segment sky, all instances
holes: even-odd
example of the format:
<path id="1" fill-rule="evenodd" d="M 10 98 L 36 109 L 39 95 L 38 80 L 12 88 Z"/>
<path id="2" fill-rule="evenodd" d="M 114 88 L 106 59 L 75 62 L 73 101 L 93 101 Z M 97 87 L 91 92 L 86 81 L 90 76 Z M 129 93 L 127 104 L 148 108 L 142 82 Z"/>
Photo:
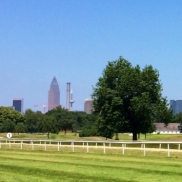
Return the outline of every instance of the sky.
<path id="1" fill-rule="evenodd" d="M 138 64 L 142 68 L 147 65 L 151 65 L 159 71 L 161 82 L 163 86 L 163 96 L 170 100 L 182 100 L 182 0 L 154 0 L 150 1 L 142 0 L 37 0 L 0 0 L 0 88 L 0 106 L 12 106 L 12 98 L 24 98 L 24 110 L 29 108 L 35 111 L 38 110 L 44 111 L 42 107 L 34 107 L 35 104 L 47 104 L 48 100 L 48 91 L 54 75 L 59 83 L 60 91 L 60 103 L 64 108 L 66 105 L 66 83 L 71 81 L 71 86 L 75 102 L 72 110 L 83 111 L 84 107 L 84 100 L 90 97 L 93 91 L 93 87 L 97 82 L 108 62 L 116 60 L 121 56 L 131 62 L 133 66 Z"/>

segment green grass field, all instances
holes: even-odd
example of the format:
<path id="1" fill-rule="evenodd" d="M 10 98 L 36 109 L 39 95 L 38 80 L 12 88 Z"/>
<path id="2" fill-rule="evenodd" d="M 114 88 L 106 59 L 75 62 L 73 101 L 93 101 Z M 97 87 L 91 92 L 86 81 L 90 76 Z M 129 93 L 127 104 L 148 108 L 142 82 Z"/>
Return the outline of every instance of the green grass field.
<path id="1" fill-rule="evenodd" d="M 0 164 L 1 168 L 0 173 L 0 182 L 12 182 L 16 181 L 21 182 L 55 182 L 59 181 L 72 182 L 103 182 L 107 181 L 122 182 L 164 182 L 162 181 L 172 182 L 181 181 L 182 161 L 182 151 L 170 151 L 170 157 L 167 157 L 167 151 L 157 151 L 147 150 L 145 158 L 142 148 L 138 150 L 128 149 L 126 150 L 123 156 L 121 146 L 120 144 L 111 145 L 118 148 L 106 148 L 106 154 L 103 154 L 103 148 L 98 148 L 90 147 L 88 153 L 86 147 L 87 146 L 75 147 L 74 153 L 71 146 L 67 147 L 66 144 L 61 146 L 59 151 L 56 143 L 52 145 L 48 143 L 46 146 L 46 152 L 44 143 L 39 145 L 40 142 L 34 144 L 34 150 L 32 150 L 32 146 L 28 143 L 23 144 L 22 151 L 20 143 L 10 143 L 12 144 L 6 143 L 1 143 L 0 154 Z M 148 134 L 146 140 L 151 141 L 182 141 L 182 135 L 180 134 L 176 135 Z M 105 140 L 105 138 L 99 137 L 87 137 L 81 138 L 73 133 L 67 133 L 65 136 L 62 132 L 58 135 L 52 134 L 52 139 L 83 140 Z M 46 134 L 13 134 L 13 139 L 46 139 Z M 120 134 L 120 140 L 131 141 L 132 137 L 127 134 Z M 178 149 L 178 145 L 172 144 L 169 148 Z M 1 132 L 0 137 L 2 138 L 6 138 L 6 134 Z M 145 140 L 144 135 L 140 135 L 140 140 Z M 159 145 L 154 145 L 153 148 L 159 148 Z M 162 146 L 163 149 L 167 147 L 164 143 Z M 140 147 L 140 145 L 134 145 L 131 147 Z M 91 146 L 96 145 L 90 143 Z"/>
<path id="2" fill-rule="evenodd" d="M 1 168 L 0 173 L 0 182 L 12 182 L 16 181 L 21 182 L 56 182 L 60 181 L 71 182 L 107 182 L 105 181 L 112 182 L 158 182 L 156 181 L 164 182 L 162 181 L 172 182 L 181 181 L 182 160 L 181 153 L 174 153 L 172 157 L 168 158 L 167 156 L 162 153 L 151 152 L 149 156 L 143 157 L 140 151 L 128 151 L 126 155 L 110 153 L 106 154 L 96 153 L 80 153 L 82 152 L 75 153 L 67 151 L 34 151 L 22 150 L 4 149 L 0 149 L 0 164 Z"/>
<path id="3" fill-rule="evenodd" d="M 182 134 L 147 134 L 147 138 L 145 140 L 145 136 L 141 134 L 139 140 L 156 141 L 182 141 Z M 63 139 L 70 140 L 105 140 L 105 138 L 103 137 L 79 137 L 78 134 L 76 136 L 75 133 L 68 133 L 65 135 L 64 133 L 60 132 L 58 135 L 54 134 L 50 134 L 50 139 L 58 139 L 65 140 Z M 19 139 L 47 139 L 47 135 L 45 134 L 21 134 L 13 133 L 13 134 L 12 138 Z M 132 136 L 128 134 L 119 134 L 119 139 L 122 140 L 126 141 L 130 140 L 130 141 L 132 140 Z M 6 133 L 0 133 L 0 137 L 2 138 L 6 138 Z M 113 139 L 114 141 L 114 136 Z"/>

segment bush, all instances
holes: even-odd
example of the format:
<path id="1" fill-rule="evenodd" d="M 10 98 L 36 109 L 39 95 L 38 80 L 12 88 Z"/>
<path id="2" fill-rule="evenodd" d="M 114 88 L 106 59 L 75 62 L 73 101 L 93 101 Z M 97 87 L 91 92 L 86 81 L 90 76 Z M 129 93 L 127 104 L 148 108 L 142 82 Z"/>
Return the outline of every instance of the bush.
<path id="1" fill-rule="evenodd" d="M 79 137 L 86 137 L 93 136 L 97 136 L 97 131 L 95 127 L 91 127 L 93 128 L 83 128 L 79 134 Z"/>
<path id="2" fill-rule="evenodd" d="M 50 139 L 56 139 L 57 135 L 55 134 L 51 134 L 50 137 Z"/>

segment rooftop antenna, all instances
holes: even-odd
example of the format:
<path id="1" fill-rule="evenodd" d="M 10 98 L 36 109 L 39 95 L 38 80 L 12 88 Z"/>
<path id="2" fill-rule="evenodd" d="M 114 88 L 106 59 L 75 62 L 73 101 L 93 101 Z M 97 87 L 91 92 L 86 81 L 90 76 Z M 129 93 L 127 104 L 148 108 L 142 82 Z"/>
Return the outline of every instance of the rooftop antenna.
<path id="1" fill-rule="evenodd" d="M 73 91 L 71 89 L 71 91 L 70 95 L 71 93 L 70 98 L 70 111 L 74 110 L 72 109 L 73 105 L 73 104 L 75 101 L 73 99 Z"/>
<path id="2" fill-rule="evenodd" d="M 70 109 L 70 82 L 67 82 L 67 92 L 66 103 L 66 107 L 69 111 Z"/>

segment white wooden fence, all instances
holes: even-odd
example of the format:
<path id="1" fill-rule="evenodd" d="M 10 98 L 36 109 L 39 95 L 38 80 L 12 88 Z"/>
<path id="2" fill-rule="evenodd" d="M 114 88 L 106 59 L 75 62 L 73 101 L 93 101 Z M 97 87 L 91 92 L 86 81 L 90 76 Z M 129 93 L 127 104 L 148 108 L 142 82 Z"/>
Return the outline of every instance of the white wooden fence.
<path id="1" fill-rule="evenodd" d="M 98 149 L 98 148 L 102 149 L 104 154 L 106 153 L 106 149 L 120 149 L 122 150 L 122 154 L 124 155 L 126 150 L 132 149 L 133 150 L 140 150 L 142 151 L 144 156 L 146 156 L 146 152 L 147 150 L 152 151 L 162 151 L 167 152 L 167 156 L 170 157 L 170 153 L 173 152 L 182 152 L 181 147 L 182 142 L 174 142 L 146 141 L 134 141 L 136 142 L 130 141 L 106 141 L 108 140 L 102 141 L 95 141 L 75 140 L 37 140 L 17 139 L 0 139 L 0 150 L 5 144 L 10 150 L 16 143 L 16 146 L 20 146 L 18 148 L 22 150 L 24 145 L 29 146 L 30 146 L 33 151 L 36 145 L 42 146 L 45 148 L 42 150 L 47 150 L 47 145 L 52 146 L 57 146 L 57 151 L 60 151 L 60 148 L 66 146 L 71 148 L 73 153 L 75 150 L 75 148 L 80 147 L 87 150 L 85 151 L 89 153 L 89 149 L 92 148 Z M 170 146 L 177 147 L 174 149 L 170 148 Z M 161 147 L 165 145 L 167 147 L 163 148 L 165 147 Z"/>

